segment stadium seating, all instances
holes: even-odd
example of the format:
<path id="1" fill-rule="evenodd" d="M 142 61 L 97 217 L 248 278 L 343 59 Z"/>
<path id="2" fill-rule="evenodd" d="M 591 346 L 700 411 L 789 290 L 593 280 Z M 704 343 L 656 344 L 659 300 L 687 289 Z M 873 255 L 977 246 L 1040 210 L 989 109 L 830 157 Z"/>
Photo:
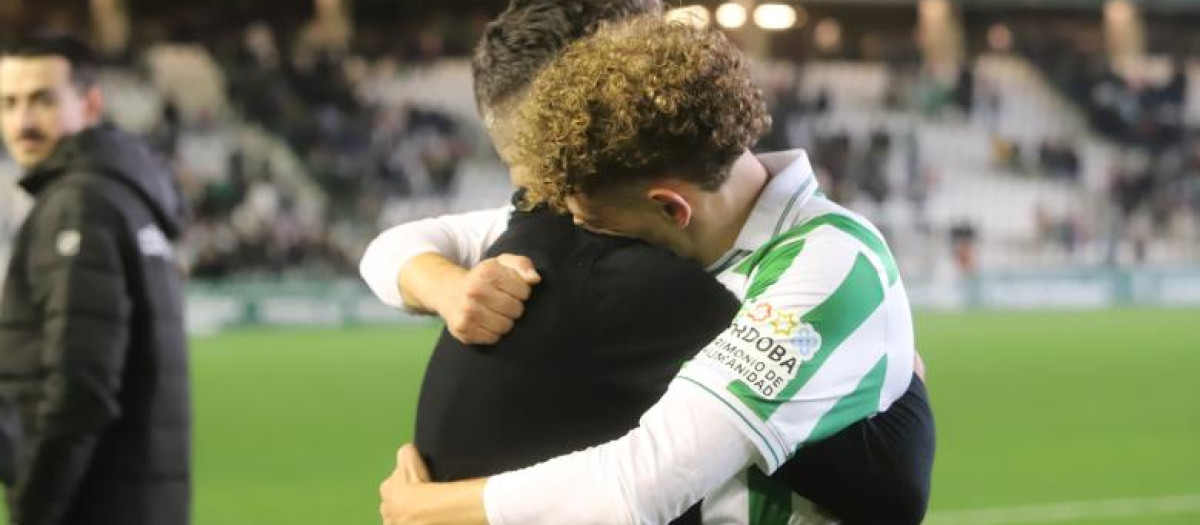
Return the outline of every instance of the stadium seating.
<path id="1" fill-rule="evenodd" d="M 839 60 L 806 62 L 757 61 L 756 76 L 767 86 L 792 86 L 783 93 L 808 102 L 799 114 L 777 120 L 790 140 L 783 147 L 808 147 L 819 169 L 831 160 L 819 143 L 844 136 L 849 148 L 836 175 L 860 182 L 863 158 L 874 137 L 884 137 L 889 145 L 880 168 L 889 190 L 881 203 L 862 191 L 850 190 L 846 202 L 879 222 L 896 242 L 898 257 L 920 261 L 909 272 L 929 276 L 934 266 L 953 266 L 950 236 L 956 227 L 967 225 L 978 234 L 974 244 L 984 271 L 1113 262 L 1113 250 L 1130 250 L 1124 225 L 1112 226 L 1119 216 L 1111 185 L 1114 172 L 1126 162 L 1122 148 L 1092 130 L 1081 101 L 1069 99 L 1028 59 L 1015 55 L 985 54 L 971 61 L 974 90 L 972 107 L 952 109 L 953 80 L 892 63 Z M 228 60 L 215 57 L 212 50 L 196 44 L 155 44 L 145 50 L 146 76 L 126 68 L 108 68 L 101 77 L 113 120 L 126 129 L 152 136 L 169 136 L 174 163 L 193 185 L 193 200 L 209 185 L 231 184 L 232 170 L 268 176 L 273 198 L 286 203 L 287 221 L 321 237 L 339 231 L 344 269 L 349 270 L 371 233 L 389 225 L 432 215 L 502 205 L 512 188 L 476 116 L 468 60 L 454 57 L 389 67 L 355 58 L 365 72 L 350 89 L 367 115 L 417 109 L 444 115 L 470 147 L 458 167 L 449 195 L 431 191 L 423 173 L 408 172 L 405 191 L 391 193 L 372 186 L 374 156 L 391 154 L 398 146 L 392 143 L 352 146 L 363 139 L 347 132 L 358 111 L 323 105 L 292 108 L 300 123 L 258 122 L 245 111 L 246 100 L 230 99 Z M 1152 262 L 1186 261 L 1194 253 L 1196 212 L 1193 205 L 1169 231 L 1153 233 L 1146 254 Z M 1046 144 L 1067 149 L 1073 160 L 1073 175 L 1058 176 L 1043 165 Z M 352 201 L 329 186 L 329 165 L 336 167 L 335 179 L 350 178 L 349 195 L 377 198 L 375 204 Z M 1161 76 L 1162 60 L 1126 65 L 1129 74 Z M 246 223 L 249 205 L 233 210 L 226 223 Z M 353 210 L 347 224 L 329 224 L 330 212 Z M 1192 92 L 1200 88 L 1200 65 L 1187 68 Z M 1188 114 L 1200 115 L 1200 96 L 1189 96 Z M 333 148 L 325 166 L 314 164 L 314 158 Z M 380 132 L 378 121 L 367 128 L 368 135 Z M 263 216 L 250 221 L 267 225 L 273 218 Z M 0 247 L 7 232 L 0 228 Z"/>

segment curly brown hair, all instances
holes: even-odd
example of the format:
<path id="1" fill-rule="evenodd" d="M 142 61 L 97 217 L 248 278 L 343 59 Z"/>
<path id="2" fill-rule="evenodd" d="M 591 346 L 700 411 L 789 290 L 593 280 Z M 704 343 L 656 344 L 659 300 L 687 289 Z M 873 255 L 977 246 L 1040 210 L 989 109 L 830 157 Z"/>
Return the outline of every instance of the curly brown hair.
<path id="1" fill-rule="evenodd" d="M 517 116 L 521 124 L 515 134 L 515 163 L 528 170 L 527 199 L 563 210 L 565 197 L 580 192 L 589 194 L 631 182 L 669 176 L 691 182 L 708 191 L 718 189 L 728 177 L 732 163 L 767 131 L 771 121 L 760 89 L 752 82 L 747 58 L 720 32 L 650 15 L 601 26 L 594 35 L 570 45 L 560 58 L 545 67 L 533 84 Z"/>

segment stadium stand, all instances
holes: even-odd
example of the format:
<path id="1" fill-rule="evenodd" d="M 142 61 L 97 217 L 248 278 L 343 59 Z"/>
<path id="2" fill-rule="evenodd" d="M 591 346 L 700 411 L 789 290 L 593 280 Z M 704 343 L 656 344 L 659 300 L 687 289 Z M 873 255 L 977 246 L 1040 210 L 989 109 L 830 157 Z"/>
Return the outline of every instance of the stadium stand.
<path id="1" fill-rule="evenodd" d="M 1200 142 L 1188 130 L 1200 123 L 1200 65 L 1156 56 L 1097 74 L 1084 67 L 1062 67 L 1085 59 L 1055 46 L 1029 44 L 1005 53 L 980 49 L 957 71 L 930 71 L 907 57 L 821 56 L 759 62 L 759 77 L 771 100 L 777 126 L 761 148 L 807 147 L 818 165 L 828 193 L 870 216 L 886 230 L 911 280 L 952 279 L 977 272 L 1093 266 L 1162 265 L 1200 261 L 1197 241 L 1200 219 Z M 347 48 L 327 44 L 304 26 L 246 19 L 235 27 L 196 27 L 169 20 L 144 22 L 145 35 L 125 58 L 115 60 L 102 77 L 113 121 L 152 138 L 178 170 L 197 217 L 184 251 L 196 278 L 348 276 L 366 240 L 384 226 L 425 216 L 498 205 L 506 202 L 507 178 L 476 118 L 466 51 L 472 38 L 423 30 L 396 45 L 366 24 L 363 38 Z M 1179 122 L 1148 126 L 1163 114 L 1183 115 Z M 18 207 L 5 206 L 8 225 Z"/>

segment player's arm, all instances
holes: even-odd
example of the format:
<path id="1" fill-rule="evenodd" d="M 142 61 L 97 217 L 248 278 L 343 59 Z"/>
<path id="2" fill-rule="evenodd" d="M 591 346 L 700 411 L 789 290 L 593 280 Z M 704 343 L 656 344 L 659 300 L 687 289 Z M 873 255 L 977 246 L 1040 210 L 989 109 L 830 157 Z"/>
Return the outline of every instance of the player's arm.
<path id="1" fill-rule="evenodd" d="M 681 515 L 686 509 L 737 474 L 758 457 L 754 445 L 701 395 L 688 388 L 672 388 L 642 419 L 640 426 L 624 437 L 604 445 L 557 458 L 530 468 L 496 476 L 489 479 L 449 483 L 424 483 L 428 478 L 408 474 L 419 461 L 401 451 L 396 471 L 381 487 L 384 524 L 485 523 L 498 524 L 557 524 L 568 517 L 572 523 L 603 525 L 631 523 L 664 523 Z"/>
<path id="2" fill-rule="evenodd" d="M 479 263 L 484 252 L 506 228 L 513 207 L 504 207 L 419 220 L 395 226 L 381 233 L 369 243 L 360 262 L 360 274 L 377 297 L 388 305 L 423 313 L 436 313 L 429 303 L 435 302 L 422 290 L 405 290 L 401 274 L 418 255 L 433 254 L 442 263 L 462 268 L 469 268 Z M 427 262 L 432 259 L 427 257 L 410 270 L 417 275 L 429 272 L 430 277 L 446 277 L 443 266 Z"/>
<path id="3" fill-rule="evenodd" d="M 450 215 L 408 223 L 388 229 L 370 243 L 360 263 L 360 273 L 377 297 L 387 304 L 414 312 L 437 314 L 444 319 L 451 334 L 465 343 L 492 344 L 509 331 L 514 323 L 523 313 L 523 304 L 540 278 L 529 258 L 507 255 L 480 261 L 484 252 L 506 228 L 512 208 L 506 207 L 457 215 Z"/>
<path id="4" fill-rule="evenodd" d="M 38 439 L 27 444 L 31 460 L 19 475 L 12 512 L 15 523 L 26 525 L 57 524 L 75 496 L 101 434 L 121 413 L 119 394 L 125 365 L 132 306 L 129 296 L 119 234 L 124 227 L 116 211 L 71 187 L 50 195 L 36 226 L 30 263 L 30 282 L 44 317 L 42 363 L 47 374 L 41 381 L 42 395 L 36 411 Z"/>

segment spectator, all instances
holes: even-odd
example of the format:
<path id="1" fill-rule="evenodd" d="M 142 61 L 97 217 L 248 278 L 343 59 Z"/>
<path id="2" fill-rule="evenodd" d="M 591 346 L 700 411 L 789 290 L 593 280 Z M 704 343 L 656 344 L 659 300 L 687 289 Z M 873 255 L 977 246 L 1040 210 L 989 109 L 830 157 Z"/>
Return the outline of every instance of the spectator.
<path id="1" fill-rule="evenodd" d="M 977 232 L 974 225 L 969 221 L 961 220 L 950 229 L 950 240 L 956 266 L 962 276 L 973 277 L 978 271 L 977 248 Z"/>

